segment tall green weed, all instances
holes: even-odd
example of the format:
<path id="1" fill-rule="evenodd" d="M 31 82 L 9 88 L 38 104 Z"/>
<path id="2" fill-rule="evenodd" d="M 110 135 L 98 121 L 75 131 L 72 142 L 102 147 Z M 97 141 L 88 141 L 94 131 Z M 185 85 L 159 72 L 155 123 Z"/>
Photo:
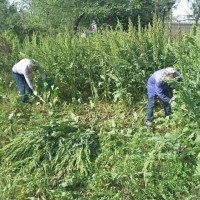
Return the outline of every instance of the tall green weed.
<path id="1" fill-rule="evenodd" d="M 48 76 L 48 80 L 55 88 L 59 88 L 55 95 L 62 100 L 71 102 L 73 98 L 87 101 L 89 96 L 95 100 L 118 101 L 127 101 L 128 104 L 132 104 L 135 100 L 140 99 L 143 93 L 146 89 L 146 81 L 148 77 L 154 70 L 165 67 L 170 66 L 174 63 L 174 57 L 169 44 L 173 38 L 169 39 L 169 35 L 164 32 L 162 24 L 158 19 L 154 18 L 153 24 L 143 29 L 139 24 L 137 32 L 131 21 L 129 24 L 129 32 L 123 31 L 119 23 L 115 30 L 106 29 L 91 36 L 86 38 L 81 38 L 71 34 L 66 31 L 57 34 L 53 33 L 46 36 L 33 34 L 31 37 L 26 37 L 21 45 L 17 41 L 12 44 L 13 52 L 16 61 L 24 57 L 34 58 L 38 60 L 44 68 Z"/>

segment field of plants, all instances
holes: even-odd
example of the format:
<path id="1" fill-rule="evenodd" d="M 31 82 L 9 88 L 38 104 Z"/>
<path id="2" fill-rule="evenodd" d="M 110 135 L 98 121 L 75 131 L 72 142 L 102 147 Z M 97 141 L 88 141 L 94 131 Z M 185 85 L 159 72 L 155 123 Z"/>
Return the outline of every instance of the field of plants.
<path id="1" fill-rule="evenodd" d="M 5 44 L 1 41 L 0 64 L 0 100 L 1 106 L 0 123 L 0 195 L 2 200 L 70 200 L 74 199 L 79 200 L 174 200 L 196 200 L 200 198 L 200 114 L 199 110 L 200 102 L 200 36 L 184 35 L 172 36 L 169 29 L 165 30 L 162 24 L 155 19 L 153 24 L 145 28 L 136 27 L 130 22 L 128 32 L 123 31 L 120 23 L 114 30 L 106 29 L 86 38 L 71 34 L 68 30 L 56 34 L 52 32 L 48 36 L 40 35 L 27 36 L 24 41 L 20 41 L 15 35 L 7 33 L 1 33 L 0 37 L 8 41 L 11 51 L 6 53 L 2 51 Z M 184 83 L 175 85 L 173 108 L 173 115 L 168 118 L 164 118 L 163 105 L 159 101 L 155 111 L 155 121 L 156 129 L 152 131 L 145 128 L 145 116 L 147 100 L 146 89 L 146 83 L 150 74 L 156 70 L 169 66 L 173 66 L 179 70 L 184 78 Z M 32 97 L 29 104 L 21 103 L 16 84 L 11 76 L 11 69 L 14 64 L 24 57 L 37 59 L 45 71 L 50 87 L 48 91 L 43 90 L 42 82 L 39 75 L 32 77 L 40 95 L 45 99 L 46 103 L 42 102 L 38 97 Z"/>

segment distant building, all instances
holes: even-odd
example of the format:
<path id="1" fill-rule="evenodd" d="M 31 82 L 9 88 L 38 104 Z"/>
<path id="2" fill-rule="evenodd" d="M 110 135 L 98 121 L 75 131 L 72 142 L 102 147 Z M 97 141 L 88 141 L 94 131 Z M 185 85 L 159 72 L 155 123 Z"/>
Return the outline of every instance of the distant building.
<path id="1" fill-rule="evenodd" d="M 193 27 L 195 24 L 195 19 L 193 15 L 181 15 L 174 18 L 173 19 L 170 26 L 171 26 L 171 29 L 174 35 L 177 35 L 185 33 L 190 33 L 192 31 Z M 198 26 L 200 26 L 199 24 Z"/>
<path id="2" fill-rule="evenodd" d="M 182 22 L 185 23 L 183 22 L 188 23 L 195 23 L 195 17 L 194 19 L 193 15 L 182 15 L 180 16 L 179 16 L 175 19 L 173 21 L 178 22 Z"/>

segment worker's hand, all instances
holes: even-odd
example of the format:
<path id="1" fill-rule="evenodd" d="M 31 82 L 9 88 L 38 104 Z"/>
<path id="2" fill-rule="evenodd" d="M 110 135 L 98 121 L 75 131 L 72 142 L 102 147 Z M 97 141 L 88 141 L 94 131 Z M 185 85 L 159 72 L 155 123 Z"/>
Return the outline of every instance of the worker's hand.
<path id="1" fill-rule="evenodd" d="M 33 90 L 33 94 L 36 96 L 38 96 L 38 92 L 35 90 Z"/>
<path id="2" fill-rule="evenodd" d="M 45 82 L 43 84 L 45 90 L 49 89 L 48 88 L 48 84 L 49 83 Z"/>

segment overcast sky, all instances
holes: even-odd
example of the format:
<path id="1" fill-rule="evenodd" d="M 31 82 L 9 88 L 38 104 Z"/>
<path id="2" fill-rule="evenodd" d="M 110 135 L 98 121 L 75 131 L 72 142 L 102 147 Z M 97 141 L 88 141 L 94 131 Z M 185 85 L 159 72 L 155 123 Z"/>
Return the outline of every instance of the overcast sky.
<path id="1" fill-rule="evenodd" d="M 187 0 L 181 0 L 179 4 L 178 5 L 177 9 L 175 10 L 173 10 L 173 15 L 175 16 L 186 15 L 191 14 L 190 4 L 189 4 Z"/>

